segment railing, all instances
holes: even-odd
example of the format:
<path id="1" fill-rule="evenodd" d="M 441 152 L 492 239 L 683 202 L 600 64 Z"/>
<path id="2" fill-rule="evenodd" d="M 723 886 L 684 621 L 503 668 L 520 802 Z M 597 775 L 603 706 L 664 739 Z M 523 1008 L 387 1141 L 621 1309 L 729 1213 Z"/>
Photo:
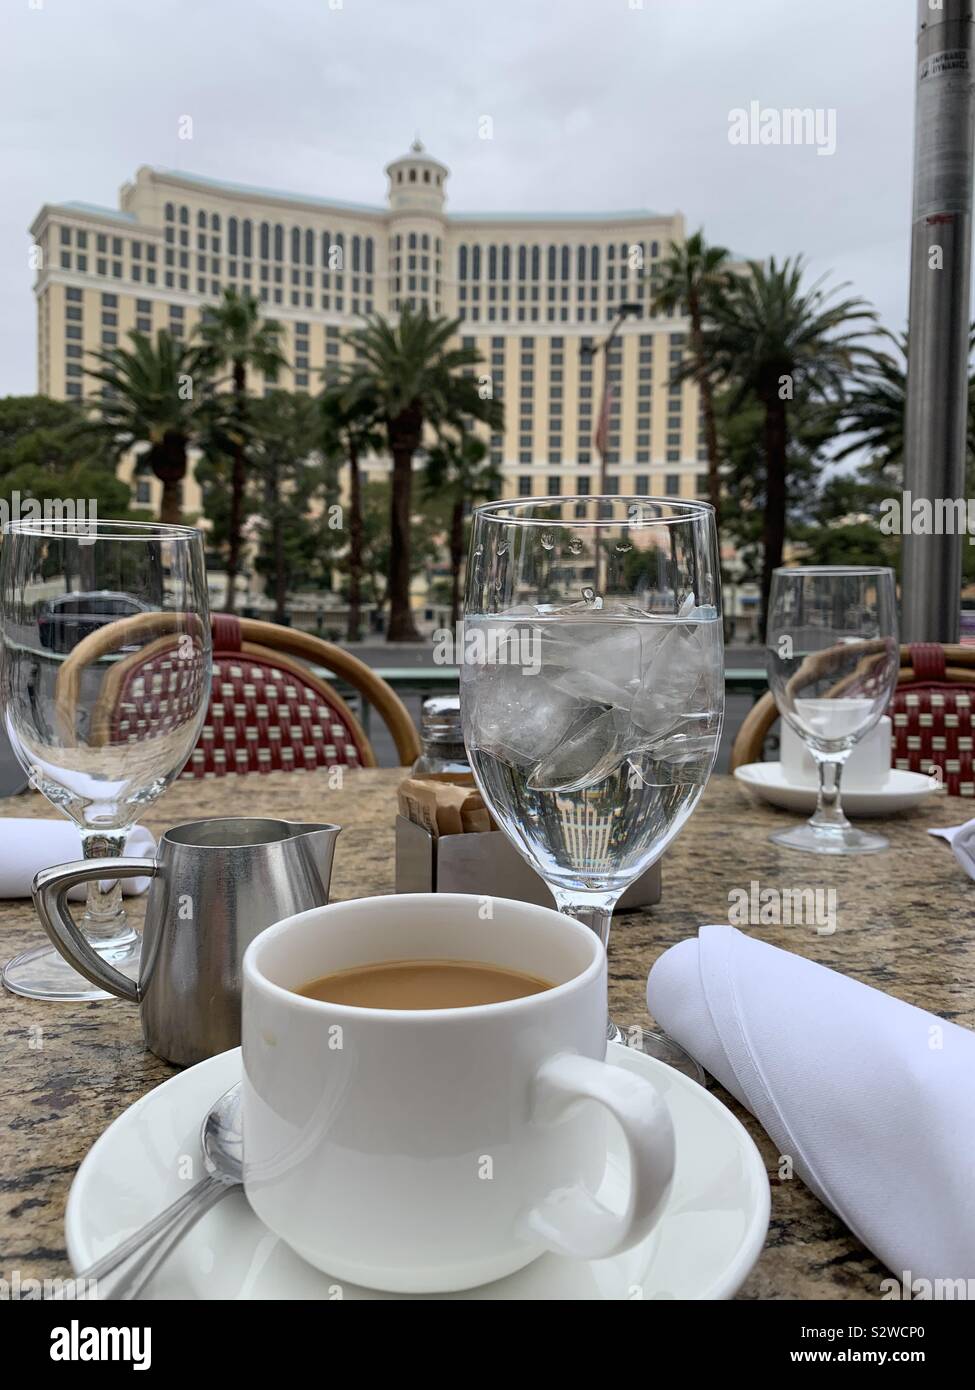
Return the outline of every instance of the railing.
<path id="1" fill-rule="evenodd" d="M 418 697 L 425 698 L 431 695 L 456 693 L 459 682 L 459 668 L 455 666 L 436 667 L 376 667 L 374 673 L 383 678 L 402 698 Z M 767 679 L 765 670 L 746 668 L 727 668 L 725 674 L 726 695 L 750 695 L 753 702 L 767 690 Z M 342 695 L 356 708 L 367 736 L 371 736 L 371 707 L 359 697 L 359 693 L 343 682 L 337 680 L 322 668 L 313 668 L 331 682 Z"/>

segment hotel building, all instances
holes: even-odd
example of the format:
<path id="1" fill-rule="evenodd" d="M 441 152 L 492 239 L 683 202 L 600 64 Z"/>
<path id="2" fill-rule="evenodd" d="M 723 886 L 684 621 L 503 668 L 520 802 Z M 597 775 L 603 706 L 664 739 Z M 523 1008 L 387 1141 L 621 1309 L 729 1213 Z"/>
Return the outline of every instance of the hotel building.
<path id="1" fill-rule="evenodd" d="M 162 327 L 187 340 L 204 310 L 228 286 L 251 291 L 283 326 L 283 349 L 290 366 L 276 384 L 290 389 L 318 391 L 322 369 L 351 355 L 341 336 L 371 311 L 392 315 L 405 303 L 460 319 L 463 341 L 479 350 L 492 393 L 504 403 L 505 429 L 488 440 L 508 496 L 596 492 L 600 484 L 595 436 L 607 373 L 611 404 L 605 430 L 606 485 L 610 491 L 704 495 L 706 468 L 696 386 L 669 384 L 687 342 L 686 320 L 651 314 L 652 278 L 672 243 L 684 239 L 683 216 L 642 211 L 465 213 L 446 210 L 447 169 L 416 141 L 408 153 L 387 165 L 386 204 L 373 206 L 246 186 L 143 166 L 121 190 L 118 209 L 75 202 L 45 204 L 31 226 L 38 320 L 38 391 L 60 399 L 92 396 L 99 385 L 85 374 L 90 350 L 125 343 L 128 330 L 152 334 Z M 134 479 L 138 506 L 157 507 L 159 484 L 152 476 Z M 610 333 L 623 303 L 642 306 L 640 315 L 625 318 L 608 352 L 591 353 Z M 199 509 L 199 491 L 190 479 L 184 499 L 187 514 Z M 257 376 L 252 387 L 269 389 Z"/>

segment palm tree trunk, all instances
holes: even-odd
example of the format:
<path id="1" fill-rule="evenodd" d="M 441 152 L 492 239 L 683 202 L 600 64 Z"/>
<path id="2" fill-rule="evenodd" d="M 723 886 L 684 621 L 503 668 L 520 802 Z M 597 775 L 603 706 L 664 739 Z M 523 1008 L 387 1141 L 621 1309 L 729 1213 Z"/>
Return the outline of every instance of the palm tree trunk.
<path id="1" fill-rule="evenodd" d="M 168 525 L 180 525 L 182 521 L 182 515 L 180 495 L 180 480 L 167 480 L 163 482 L 159 515 L 160 523 Z"/>
<path id="2" fill-rule="evenodd" d="M 348 564 L 349 572 L 347 640 L 352 643 L 360 638 L 361 609 L 362 550 L 363 528 L 361 502 L 361 480 L 358 462 L 358 448 L 355 440 L 350 438 L 348 444 L 349 472 L 349 551 Z"/>
<path id="3" fill-rule="evenodd" d="M 239 572 L 242 537 L 244 488 L 245 484 L 245 466 L 242 443 L 238 442 L 234 448 L 231 479 L 231 498 L 229 522 L 227 573 L 227 588 L 224 612 L 234 613 L 236 601 L 236 580 Z M 246 386 L 246 370 L 242 361 L 238 359 L 233 364 L 234 393 L 237 419 L 242 419 Z"/>
<path id="4" fill-rule="evenodd" d="M 781 565 L 786 531 L 787 487 L 787 432 L 786 402 L 780 399 L 776 383 L 761 393 L 764 409 L 764 445 L 766 469 L 766 500 L 763 531 L 763 563 L 761 597 L 760 634 L 763 641 L 765 636 L 773 570 Z"/>
<path id="5" fill-rule="evenodd" d="M 457 497 L 452 510 L 449 549 L 452 579 L 451 614 L 451 628 L 455 629 L 460 617 L 460 579 L 463 560 L 464 502 L 462 497 Z"/>
<path id="6" fill-rule="evenodd" d="M 155 475 L 162 483 L 159 519 L 162 524 L 179 525 L 182 521 L 181 486 L 187 470 L 187 439 L 177 431 L 168 430 L 161 441 L 151 447 L 147 460 Z"/>
<path id="7" fill-rule="evenodd" d="M 689 307 L 691 326 L 691 348 L 697 371 L 697 378 L 701 399 L 708 464 L 708 499 L 715 512 L 715 521 L 718 543 L 718 555 L 720 560 L 721 483 L 718 439 L 712 386 L 706 370 L 705 354 L 699 296 L 695 293 L 691 296 Z"/>
<path id="8" fill-rule="evenodd" d="M 413 619 L 410 601 L 411 567 L 410 561 L 411 539 L 410 534 L 413 456 L 419 444 L 422 428 L 422 417 L 417 409 L 409 408 L 388 424 L 390 451 L 393 461 L 390 523 L 391 539 L 389 588 L 389 616 L 387 641 L 420 641 L 420 636 Z"/>

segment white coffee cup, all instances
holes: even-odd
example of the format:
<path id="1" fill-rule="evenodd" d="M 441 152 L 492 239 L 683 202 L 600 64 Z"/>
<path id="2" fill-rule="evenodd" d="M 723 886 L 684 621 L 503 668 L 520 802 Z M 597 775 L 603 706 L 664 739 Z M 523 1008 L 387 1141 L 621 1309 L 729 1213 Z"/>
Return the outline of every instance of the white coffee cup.
<path id="1" fill-rule="evenodd" d="M 313 909 L 272 925 L 250 944 L 243 961 L 243 1109 L 245 1190 L 252 1207 L 265 1224 L 308 1262 L 339 1279 L 397 1292 L 448 1291 L 472 1287 L 512 1273 L 547 1251 L 584 1259 L 603 1259 L 629 1247 L 649 1233 L 669 1190 L 674 1164 L 674 1138 L 667 1106 L 649 1081 L 606 1064 L 606 953 L 593 931 L 551 909 L 514 901 L 455 894 L 411 894 L 358 900 Z M 293 990 L 329 973 L 373 962 L 425 958 L 486 962 L 552 981 L 554 988 L 506 1002 L 441 1010 L 385 1010 L 336 1005 L 297 994 Z M 597 1193 L 607 1160 L 607 1126 L 612 1118 L 622 1130 L 629 1153 L 630 1187 L 625 1208 L 612 1211 Z"/>
<path id="2" fill-rule="evenodd" d="M 871 730 L 852 747 L 842 774 L 842 789 L 849 791 L 869 791 L 881 787 L 890 779 L 891 765 L 892 722 L 888 716 L 883 716 Z M 783 776 L 790 785 L 815 787 L 819 785 L 818 768 L 807 744 L 786 720 L 782 719 L 780 727 L 780 758 Z M 828 700 L 819 702 L 809 701 L 797 703 L 830 705 Z"/>

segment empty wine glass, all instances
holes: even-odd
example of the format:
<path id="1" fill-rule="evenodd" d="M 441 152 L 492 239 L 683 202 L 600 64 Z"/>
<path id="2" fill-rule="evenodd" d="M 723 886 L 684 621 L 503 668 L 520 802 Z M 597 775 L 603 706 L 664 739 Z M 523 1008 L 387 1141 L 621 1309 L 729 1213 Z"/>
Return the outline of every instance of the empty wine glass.
<path id="1" fill-rule="evenodd" d="M 211 643 L 202 534 L 193 528 L 114 521 L 23 520 L 6 525 L 0 555 L 0 705 L 11 746 L 35 787 L 78 826 L 84 858 L 121 855 L 130 828 L 180 772 L 194 747 L 206 713 L 210 684 Z M 73 970 L 51 946 L 27 950 L 3 968 L 3 985 L 17 993 L 41 999 L 86 999 L 106 997 Z M 126 919 L 118 882 L 105 889 L 92 882 L 82 926 L 92 943 L 123 974 L 138 975 L 140 938 Z"/>
<path id="2" fill-rule="evenodd" d="M 703 792 L 716 756 L 724 708 L 723 648 L 714 510 L 705 503 L 641 497 L 578 497 L 497 502 L 475 509 L 468 565 L 461 681 L 462 719 L 470 763 L 486 803 L 505 833 L 550 887 L 559 910 L 588 924 L 607 945 L 613 908 L 624 890 L 656 861 L 689 817 Z M 698 1076 L 699 1071 L 671 1041 L 646 1034 L 643 1049 Z M 609 1038 L 620 1039 L 619 1030 L 610 1021 Z"/>
<path id="3" fill-rule="evenodd" d="M 877 724 L 888 708 L 898 678 L 899 658 L 894 574 L 890 568 L 825 566 L 775 569 L 772 580 L 766 636 L 768 681 L 780 714 L 805 742 L 818 767 L 820 784 L 816 810 L 808 823 L 772 834 L 772 841 L 790 848 L 819 853 L 848 854 L 876 852 L 887 847 L 886 837 L 854 828 L 843 813 L 840 789 L 842 770 L 854 745 Z"/>

